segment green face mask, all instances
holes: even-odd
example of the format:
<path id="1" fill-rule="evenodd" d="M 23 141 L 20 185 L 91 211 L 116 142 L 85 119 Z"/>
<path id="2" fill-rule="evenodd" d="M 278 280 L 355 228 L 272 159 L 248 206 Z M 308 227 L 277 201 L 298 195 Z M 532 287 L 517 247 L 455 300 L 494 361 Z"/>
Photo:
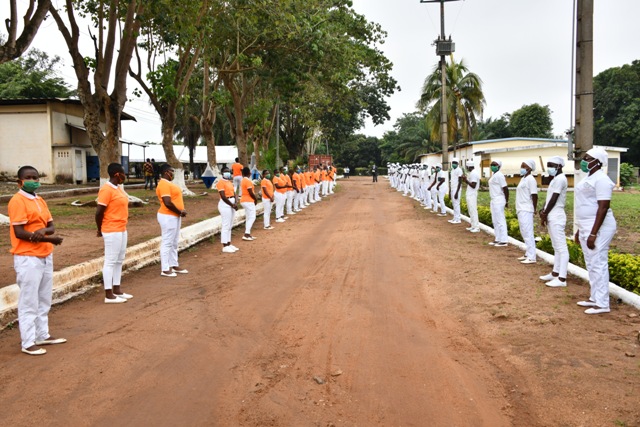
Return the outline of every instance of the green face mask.
<path id="1" fill-rule="evenodd" d="M 33 192 L 40 187 L 41 183 L 37 181 L 25 180 L 23 183 L 22 189 L 27 192 L 33 193 L 31 192 Z"/>
<path id="2" fill-rule="evenodd" d="M 499 166 L 497 166 L 491 165 L 490 167 L 491 171 L 495 173 L 496 172 L 499 170 Z"/>
<path id="3" fill-rule="evenodd" d="M 588 162 L 585 160 L 581 160 L 580 167 L 582 171 L 583 172 L 588 173 L 589 171 L 589 162 Z"/>
<path id="4" fill-rule="evenodd" d="M 265 175 L 266 180 L 267 179 L 270 179 L 271 178 L 271 174 L 269 174 Z"/>
<path id="5" fill-rule="evenodd" d="M 453 169 L 456 169 L 458 166 L 458 164 L 453 163 L 452 166 Z"/>

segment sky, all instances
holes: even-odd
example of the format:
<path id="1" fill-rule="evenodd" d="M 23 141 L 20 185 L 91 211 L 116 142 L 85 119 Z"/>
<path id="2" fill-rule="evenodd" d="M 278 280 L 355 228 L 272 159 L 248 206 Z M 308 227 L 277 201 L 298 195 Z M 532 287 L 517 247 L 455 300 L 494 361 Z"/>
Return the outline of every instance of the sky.
<path id="1" fill-rule="evenodd" d="M 532 103 L 547 105 L 551 108 L 555 135 L 562 135 L 571 125 L 571 86 L 572 12 L 574 0 L 462 0 L 446 2 L 445 7 L 445 34 L 456 42 L 455 60 L 464 59 L 469 69 L 482 79 L 486 102 L 484 118 L 497 117 Z M 440 32 L 440 3 L 421 4 L 419 0 L 353 0 L 353 8 L 370 21 L 380 24 L 387 33 L 386 42 L 379 47 L 394 65 L 392 74 L 402 89 L 388 99 L 391 119 L 376 127 L 369 121 L 361 132 L 367 135 L 382 137 L 403 114 L 414 112 L 424 79 L 438 62 L 433 41 Z M 594 27 L 594 75 L 610 67 L 621 66 L 640 58 L 640 25 L 636 24 L 640 13 L 640 0 L 595 0 Z M 123 138 L 133 142 L 161 141 L 160 121 L 147 99 L 130 96 L 124 110 L 136 117 L 137 123 L 123 122 Z M 75 87 L 75 76 L 66 46 L 53 20 L 49 18 L 43 24 L 32 45 L 53 55 L 59 55 L 65 63 L 59 74 Z M 87 31 L 81 28 L 84 51 L 90 53 L 91 46 Z M 0 18 L 8 17 L 8 2 L 0 2 Z M 20 11 L 25 11 L 26 0 L 18 0 Z M 130 78 L 128 90 L 131 95 L 136 85 Z"/>

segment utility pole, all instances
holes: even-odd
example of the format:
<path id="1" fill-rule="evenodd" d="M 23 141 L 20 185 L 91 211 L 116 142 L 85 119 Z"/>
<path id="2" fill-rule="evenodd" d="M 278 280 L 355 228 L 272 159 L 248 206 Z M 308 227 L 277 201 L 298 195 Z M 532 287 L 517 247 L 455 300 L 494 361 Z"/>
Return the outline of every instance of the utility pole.
<path id="1" fill-rule="evenodd" d="M 279 151 L 280 145 L 280 139 L 279 135 L 280 127 L 280 113 L 279 102 L 276 107 L 277 111 L 276 136 L 276 156 L 275 167 L 278 169 L 280 166 L 280 155 Z"/>
<path id="2" fill-rule="evenodd" d="M 441 82 L 441 97 L 440 101 L 441 105 L 440 135 L 442 148 L 442 158 L 443 170 L 448 170 L 449 161 L 448 160 L 448 123 L 446 99 L 447 99 L 446 88 L 446 56 L 452 54 L 455 50 L 455 43 L 452 42 L 451 37 L 447 41 L 445 37 L 445 21 L 444 6 L 445 2 L 454 1 L 459 0 L 420 0 L 420 3 L 440 3 L 441 27 L 441 33 L 435 41 L 436 49 L 436 54 L 440 56 Z"/>
<path id="3" fill-rule="evenodd" d="M 593 89 L 593 26 L 594 0 L 577 0 L 577 11 L 576 18 L 577 22 L 576 67 L 575 72 L 576 76 L 575 125 L 575 147 L 572 154 L 576 171 L 580 169 L 580 161 L 585 153 L 593 147 L 594 122 L 593 107 L 594 94 Z"/>

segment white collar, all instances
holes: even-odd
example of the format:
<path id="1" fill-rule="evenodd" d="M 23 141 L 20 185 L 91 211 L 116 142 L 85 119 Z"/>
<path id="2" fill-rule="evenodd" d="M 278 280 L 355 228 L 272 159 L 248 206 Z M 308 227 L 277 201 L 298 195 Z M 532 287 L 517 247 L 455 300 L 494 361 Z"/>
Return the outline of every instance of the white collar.
<path id="1" fill-rule="evenodd" d="M 18 193 L 27 198 L 31 200 L 35 200 L 35 199 L 39 198 L 39 196 L 31 194 L 27 192 L 22 189 L 20 189 Z"/>
<path id="2" fill-rule="evenodd" d="M 115 189 L 118 189 L 118 187 L 119 186 L 115 185 L 109 181 L 107 181 L 106 184 L 108 184 Z"/>

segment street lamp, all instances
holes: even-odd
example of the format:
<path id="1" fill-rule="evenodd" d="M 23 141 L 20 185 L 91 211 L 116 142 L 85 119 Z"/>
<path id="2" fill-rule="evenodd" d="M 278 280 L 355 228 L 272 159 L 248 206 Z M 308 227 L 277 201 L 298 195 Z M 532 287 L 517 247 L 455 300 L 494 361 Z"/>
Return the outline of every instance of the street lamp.
<path id="1" fill-rule="evenodd" d="M 446 56 L 452 54 L 455 50 L 455 45 L 449 36 L 448 41 L 445 36 L 444 3 L 452 1 L 460 1 L 458 0 L 420 0 L 420 3 L 440 3 L 441 19 L 441 33 L 435 41 L 436 49 L 436 55 L 440 55 L 441 79 L 441 128 L 440 132 L 442 148 L 442 162 L 444 170 L 448 170 L 448 132 L 447 125 L 448 121 L 446 103 Z"/>

